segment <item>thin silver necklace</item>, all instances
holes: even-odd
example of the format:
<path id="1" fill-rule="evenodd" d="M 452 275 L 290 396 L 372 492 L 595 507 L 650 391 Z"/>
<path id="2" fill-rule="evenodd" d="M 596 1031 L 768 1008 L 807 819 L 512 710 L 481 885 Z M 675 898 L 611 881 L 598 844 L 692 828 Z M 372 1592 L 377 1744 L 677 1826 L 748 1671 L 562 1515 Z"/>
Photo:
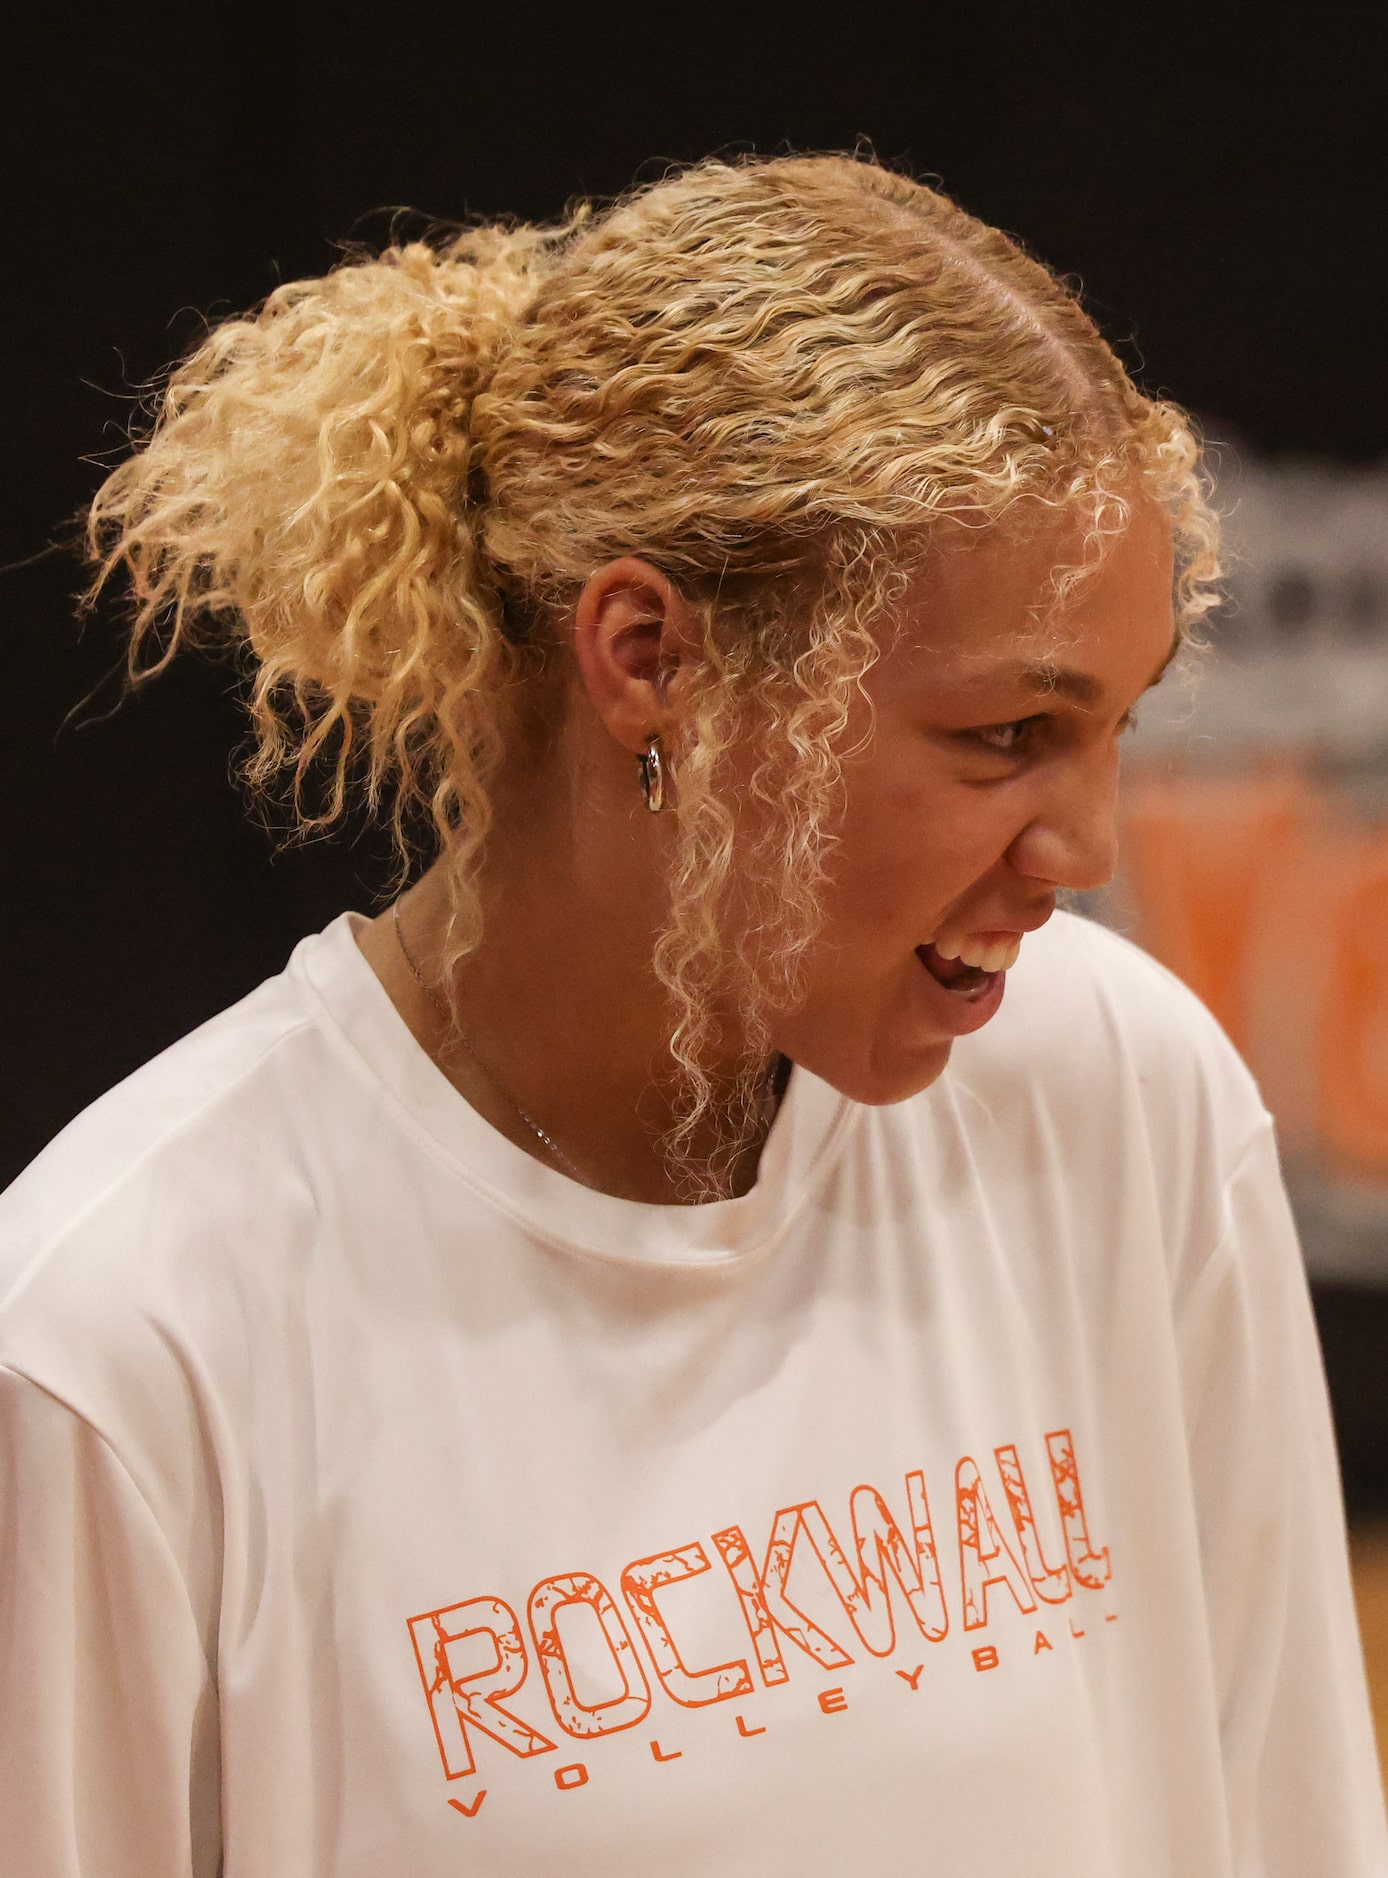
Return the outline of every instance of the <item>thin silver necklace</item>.
<path id="1" fill-rule="evenodd" d="M 529 1115 L 519 1102 L 501 1083 L 457 1025 L 456 1018 L 438 989 L 425 979 L 406 942 L 401 923 L 399 900 L 393 903 L 393 926 L 401 954 L 413 977 L 434 1005 L 447 1019 L 453 1035 L 489 1084 L 563 1168 L 581 1185 L 591 1185 L 564 1151 L 542 1127 Z"/>

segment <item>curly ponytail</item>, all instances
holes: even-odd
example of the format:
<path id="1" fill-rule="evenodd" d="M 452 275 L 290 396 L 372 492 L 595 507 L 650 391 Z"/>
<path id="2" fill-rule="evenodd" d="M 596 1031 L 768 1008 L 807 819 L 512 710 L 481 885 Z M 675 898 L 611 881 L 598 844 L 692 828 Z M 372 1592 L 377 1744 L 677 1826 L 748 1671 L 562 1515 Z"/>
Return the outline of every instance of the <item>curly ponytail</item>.
<path id="1" fill-rule="evenodd" d="M 492 699 L 516 665 L 496 572 L 477 540 L 478 487 L 470 412 L 499 350 L 534 293 L 536 265 L 555 238 L 537 230 L 481 229 L 438 250 L 418 242 L 275 291 L 256 314 L 224 324 L 169 376 L 154 432 L 107 480 L 92 504 L 88 526 L 98 591 L 120 567 L 128 572 L 136 608 L 129 654 L 132 677 L 152 675 L 185 643 L 243 642 L 256 665 L 252 705 L 259 741 L 248 775 L 260 785 L 288 766 L 301 825 L 328 825 L 343 813 L 354 778 L 362 774 L 373 808 L 390 783 L 398 835 L 410 802 L 427 799 L 441 838 L 457 843 L 460 878 L 487 829 L 487 778 L 500 753 Z M 326 802 L 310 812 L 304 784 L 329 759 Z M 464 945 L 477 938 L 475 916 L 465 919 Z"/>

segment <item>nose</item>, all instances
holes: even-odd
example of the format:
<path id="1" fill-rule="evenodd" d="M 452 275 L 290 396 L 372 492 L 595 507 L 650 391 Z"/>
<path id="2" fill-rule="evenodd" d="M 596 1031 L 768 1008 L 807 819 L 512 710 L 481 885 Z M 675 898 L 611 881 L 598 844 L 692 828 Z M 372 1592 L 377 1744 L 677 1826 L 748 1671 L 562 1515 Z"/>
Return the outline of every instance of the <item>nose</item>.
<path id="1" fill-rule="evenodd" d="M 1037 813 L 1018 834 L 1008 851 L 1009 862 L 1020 875 L 1058 889 L 1093 891 L 1112 879 L 1117 863 L 1116 805 L 1118 776 L 1118 752 L 1110 747 L 1073 764 L 1057 764 Z"/>

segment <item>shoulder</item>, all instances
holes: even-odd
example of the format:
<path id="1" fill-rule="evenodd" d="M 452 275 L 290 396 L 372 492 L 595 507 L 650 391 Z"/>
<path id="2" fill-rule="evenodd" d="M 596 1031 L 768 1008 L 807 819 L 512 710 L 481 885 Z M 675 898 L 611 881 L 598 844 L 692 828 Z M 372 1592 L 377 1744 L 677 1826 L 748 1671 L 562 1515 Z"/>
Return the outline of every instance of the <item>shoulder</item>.
<path id="1" fill-rule="evenodd" d="M 945 1078 L 964 1109 L 985 1117 L 1000 1139 L 1046 1141 L 1048 1166 L 1073 1166 L 1079 1177 L 1115 1186 L 1140 1180 L 1172 1210 L 1172 1224 L 1218 1205 L 1217 1192 L 1270 1122 L 1256 1084 L 1236 1050 L 1206 1007 L 1170 972 L 1126 938 L 1077 915 L 1057 912 L 1047 926 L 1025 940 L 998 1016 L 984 1030 L 957 1045 Z"/>
<path id="2" fill-rule="evenodd" d="M 330 1105 L 343 1081 L 342 1053 L 320 1010 L 302 958 L 333 939 L 333 928 L 304 942 L 286 970 L 146 1064 L 79 1115 L 0 1197 L 0 1358 L 70 1401 L 100 1369 L 100 1352 L 119 1348 L 151 1358 L 170 1342 L 170 1328 L 195 1312 L 214 1321 L 257 1260 L 283 1259 L 294 1240 L 294 1219 L 310 1220 L 313 1210 L 308 1145 L 314 1107 Z"/>
<path id="3" fill-rule="evenodd" d="M 1195 1102 L 1208 1124 L 1227 1124 L 1239 1138 L 1233 1150 L 1240 1153 L 1253 1126 L 1266 1119 L 1262 1101 L 1250 1072 L 1212 1014 L 1179 979 L 1126 937 L 1083 917 L 1058 911 L 1045 928 L 1025 939 L 1017 966 L 1009 975 L 1005 1003 L 995 1022 L 959 1050 L 960 1062 L 987 1074 L 1024 1062 L 1054 1088 L 1086 1093 L 1090 1102 L 1131 1089 L 1141 1090 L 1154 1113 Z"/>

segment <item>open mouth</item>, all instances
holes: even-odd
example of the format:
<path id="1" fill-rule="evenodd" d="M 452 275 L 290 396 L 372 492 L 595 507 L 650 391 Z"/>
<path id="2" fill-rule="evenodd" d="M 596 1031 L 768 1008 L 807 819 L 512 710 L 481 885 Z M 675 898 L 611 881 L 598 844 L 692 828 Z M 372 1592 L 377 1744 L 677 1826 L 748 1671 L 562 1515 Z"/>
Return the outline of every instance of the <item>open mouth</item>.
<path id="1" fill-rule="evenodd" d="M 916 948 L 917 955 L 935 980 L 944 988 L 962 999 L 976 998 L 983 993 L 1016 962 L 1020 944 L 1019 936 L 1008 935 L 981 941 L 966 942 L 960 949 L 967 957 L 954 955 L 952 951 L 941 951 L 934 942 Z"/>

